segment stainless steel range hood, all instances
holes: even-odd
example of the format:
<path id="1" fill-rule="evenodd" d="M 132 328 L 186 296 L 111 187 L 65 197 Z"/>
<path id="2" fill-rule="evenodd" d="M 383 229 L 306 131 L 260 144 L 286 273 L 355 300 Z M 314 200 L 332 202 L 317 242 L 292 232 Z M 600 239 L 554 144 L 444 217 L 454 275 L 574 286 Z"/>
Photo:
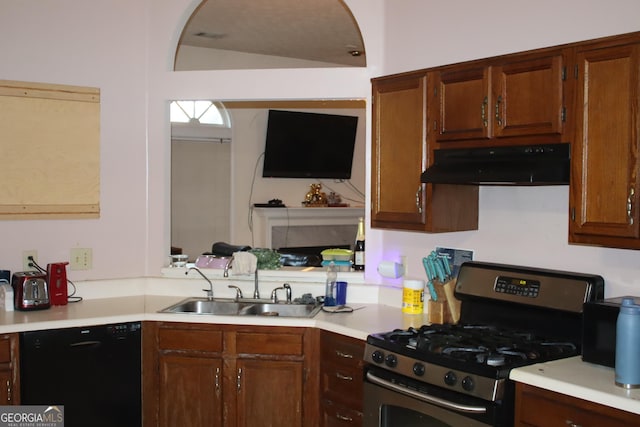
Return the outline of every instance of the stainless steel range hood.
<path id="1" fill-rule="evenodd" d="M 568 185 L 570 172 L 570 146 L 567 142 L 562 144 L 475 148 L 465 149 L 442 149 L 434 151 L 434 163 L 421 175 L 421 182 L 426 183 L 487 185 Z"/>

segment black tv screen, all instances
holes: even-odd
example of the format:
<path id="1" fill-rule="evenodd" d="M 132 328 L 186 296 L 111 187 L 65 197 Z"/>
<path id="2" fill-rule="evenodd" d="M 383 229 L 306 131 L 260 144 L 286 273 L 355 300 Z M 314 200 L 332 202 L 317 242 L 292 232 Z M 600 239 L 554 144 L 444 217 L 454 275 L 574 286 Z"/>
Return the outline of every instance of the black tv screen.
<path id="1" fill-rule="evenodd" d="M 263 177 L 296 178 L 350 179 L 351 175 L 358 117 L 352 116 L 273 110 L 269 110 L 267 128 L 263 169 Z"/>

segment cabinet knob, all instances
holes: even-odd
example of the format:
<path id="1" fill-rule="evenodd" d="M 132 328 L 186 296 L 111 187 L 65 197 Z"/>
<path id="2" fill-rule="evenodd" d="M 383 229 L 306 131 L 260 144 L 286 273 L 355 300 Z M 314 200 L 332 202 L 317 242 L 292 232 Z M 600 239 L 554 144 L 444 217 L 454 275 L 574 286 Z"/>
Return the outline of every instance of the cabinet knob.
<path id="1" fill-rule="evenodd" d="M 566 420 L 565 423 L 570 427 L 583 427 L 579 424 L 574 423 L 572 420 Z"/>

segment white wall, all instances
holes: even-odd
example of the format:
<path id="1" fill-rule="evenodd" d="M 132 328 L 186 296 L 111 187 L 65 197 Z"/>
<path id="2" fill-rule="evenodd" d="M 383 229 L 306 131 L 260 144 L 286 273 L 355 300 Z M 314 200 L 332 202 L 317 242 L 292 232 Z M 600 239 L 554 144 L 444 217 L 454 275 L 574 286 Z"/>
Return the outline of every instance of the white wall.
<path id="1" fill-rule="evenodd" d="M 525 2 L 509 0 L 427 2 L 420 0 L 346 0 L 361 28 L 367 53 L 367 68 L 172 72 L 173 56 L 180 32 L 199 0 L 0 0 L 0 79 L 36 81 L 99 87 L 102 91 L 101 134 L 101 216 L 99 220 L 66 221 L 0 221 L 0 267 L 19 270 L 22 249 L 38 249 L 40 262 L 66 260 L 71 247 L 93 247 L 94 269 L 84 272 L 70 272 L 71 280 L 157 275 L 169 248 L 169 191 L 170 131 L 168 123 L 168 101 L 172 99 L 212 99 L 235 100 L 276 99 L 367 99 L 370 95 L 370 78 L 384 74 L 631 31 L 640 30 L 640 2 L 633 0 L 578 0 Z M 480 231 L 435 235 L 367 229 L 368 280 L 379 281 L 374 266 L 382 256 L 408 255 L 410 274 L 422 277 L 420 259 L 436 245 L 474 248 L 479 259 L 589 271 L 603 274 L 609 286 L 608 294 L 640 293 L 638 270 L 640 252 L 567 245 L 567 187 L 551 188 L 481 188 Z"/>

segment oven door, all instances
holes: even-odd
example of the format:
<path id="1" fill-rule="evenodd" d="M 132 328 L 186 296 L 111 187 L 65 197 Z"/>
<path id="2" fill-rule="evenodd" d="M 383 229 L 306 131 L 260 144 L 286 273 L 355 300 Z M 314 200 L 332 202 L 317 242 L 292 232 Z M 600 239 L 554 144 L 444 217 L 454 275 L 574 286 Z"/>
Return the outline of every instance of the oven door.
<path id="1" fill-rule="evenodd" d="M 399 378 L 391 380 L 379 376 L 371 369 L 365 374 L 363 427 L 482 427 L 493 426 L 492 421 L 495 411 L 492 403 L 483 401 L 471 404 L 463 398 L 460 404 L 450 400 L 450 396 L 442 397 L 437 394 L 438 387 L 431 386 L 432 392 L 427 391 L 424 385 L 411 384 L 409 379 Z"/>

